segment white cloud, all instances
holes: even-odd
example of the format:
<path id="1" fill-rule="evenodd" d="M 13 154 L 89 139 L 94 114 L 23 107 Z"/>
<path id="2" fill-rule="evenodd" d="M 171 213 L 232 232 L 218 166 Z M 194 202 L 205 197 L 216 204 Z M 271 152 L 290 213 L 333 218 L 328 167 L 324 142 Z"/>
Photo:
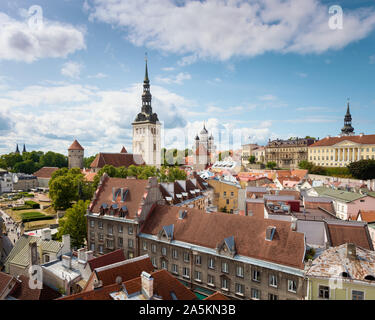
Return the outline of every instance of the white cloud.
<path id="1" fill-rule="evenodd" d="M 92 0 L 92 6 L 89 19 L 105 22 L 117 27 L 125 27 L 128 32 L 127 39 L 137 46 L 146 45 L 160 50 L 186 55 L 178 63 L 183 66 L 193 63 L 199 58 L 212 58 L 222 60 L 226 60 L 234 56 L 256 56 L 266 52 L 297 53 L 314 53 L 318 54 L 326 51 L 340 49 L 355 41 L 365 38 L 375 28 L 375 8 L 358 9 L 354 10 L 346 9 L 344 13 L 344 25 L 342 30 L 333 30 L 329 28 L 328 23 L 330 16 L 328 12 L 328 6 L 316 0 L 255 0 L 250 2 L 245 0 L 219 0 L 203 1 L 187 0 L 183 1 L 135 0 L 118 1 Z"/>
<path id="2" fill-rule="evenodd" d="M 61 70 L 61 74 L 68 77 L 77 79 L 80 75 L 83 67 L 83 65 L 79 63 L 71 61 L 67 61 L 63 66 Z"/>
<path id="3" fill-rule="evenodd" d="M 269 94 L 265 95 L 258 97 L 259 100 L 264 101 L 273 101 L 277 100 L 277 97 L 273 95 Z"/>
<path id="4" fill-rule="evenodd" d="M 176 76 L 172 77 L 159 77 L 161 76 L 156 77 L 156 81 L 160 83 L 171 84 L 178 84 L 182 85 L 185 80 L 189 80 L 191 79 L 191 75 L 188 73 L 180 72 L 182 73 L 178 73 Z"/>
<path id="5" fill-rule="evenodd" d="M 176 69 L 173 67 L 166 67 L 161 69 L 164 71 L 173 71 Z"/>
<path id="6" fill-rule="evenodd" d="M 84 36 L 86 32 L 81 28 L 75 27 L 69 24 L 65 24 L 54 21 L 50 21 L 44 18 L 42 28 L 35 30 L 29 27 L 26 20 L 22 21 L 15 20 L 4 13 L 0 12 L 0 60 L 12 60 L 30 62 L 44 58 L 55 58 L 66 57 L 77 50 L 81 50 L 86 48 Z"/>
<path id="7" fill-rule="evenodd" d="M 88 76 L 88 78 L 101 79 L 106 78 L 109 76 L 107 75 L 108 74 L 98 73 L 95 75 Z"/>

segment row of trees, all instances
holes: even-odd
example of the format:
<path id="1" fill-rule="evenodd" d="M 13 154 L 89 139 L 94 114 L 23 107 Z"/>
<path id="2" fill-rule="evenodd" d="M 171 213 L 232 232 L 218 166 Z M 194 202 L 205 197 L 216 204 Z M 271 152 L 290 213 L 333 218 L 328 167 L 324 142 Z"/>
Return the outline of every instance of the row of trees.
<path id="1" fill-rule="evenodd" d="M 362 180 L 375 179 L 375 160 L 368 159 L 370 160 L 361 160 L 354 162 L 350 163 L 347 167 L 325 167 L 317 166 L 310 162 L 306 161 L 302 161 L 298 164 L 300 169 L 307 169 L 310 174 L 327 175 L 332 176 L 353 178 Z"/>
<path id="2" fill-rule="evenodd" d="M 55 167 L 62 168 L 68 166 L 68 158 L 61 154 L 50 151 L 45 153 L 42 151 L 33 151 L 31 152 L 25 152 L 21 154 L 16 153 L 12 153 L 6 154 L 0 156 L 0 168 L 14 172 L 19 172 L 29 174 L 31 174 L 43 167 Z"/>

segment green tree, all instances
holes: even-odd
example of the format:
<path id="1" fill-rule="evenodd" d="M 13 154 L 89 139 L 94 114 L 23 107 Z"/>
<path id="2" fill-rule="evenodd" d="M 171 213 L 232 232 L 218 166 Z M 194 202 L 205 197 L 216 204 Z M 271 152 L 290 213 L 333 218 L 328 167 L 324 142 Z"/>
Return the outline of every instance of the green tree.
<path id="1" fill-rule="evenodd" d="M 48 151 L 48 152 L 40 157 L 40 163 L 41 167 L 59 167 L 57 168 L 67 167 L 68 165 L 68 158 L 65 156 L 61 154 L 50 151 Z"/>
<path id="2" fill-rule="evenodd" d="M 269 161 L 271 162 L 267 162 L 266 167 L 272 170 L 277 167 L 277 163 L 273 161 Z"/>
<path id="3" fill-rule="evenodd" d="M 94 156 L 88 157 L 83 159 L 83 164 L 84 168 L 90 168 L 90 166 L 93 161 L 96 157 L 96 155 Z"/>
<path id="4" fill-rule="evenodd" d="M 3 169 L 8 169 L 14 172 L 14 166 L 18 163 L 23 161 L 22 155 L 14 153 L 10 153 L 8 154 L 2 155 L 1 158 L 3 161 L 3 167 L 5 164 L 5 168 Z"/>
<path id="5" fill-rule="evenodd" d="M 63 234 L 69 234 L 71 239 L 72 246 L 78 248 L 83 246 L 87 237 L 87 220 L 85 216 L 88 207 L 90 203 L 90 201 L 79 200 L 72 208 L 67 209 L 66 213 L 63 218 L 60 219 L 59 224 L 57 239 L 61 239 Z"/>
<path id="6" fill-rule="evenodd" d="M 348 166 L 349 171 L 351 175 L 357 179 L 363 180 L 374 179 L 375 179 L 375 160 L 370 159 L 368 160 L 358 160 L 360 161 L 350 163 Z"/>
<path id="7" fill-rule="evenodd" d="M 309 173 L 319 175 L 326 175 L 326 171 L 324 167 L 320 166 L 313 166 L 309 172 Z"/>
<path id="8" fill-rule="evenodd" d="M 256 161 L 256 157 L 253 155 L 251 155 L 248 160 L 250 162 L 248 163 L 254 164 Z"/>
<path id="9" fill-rule="evenodd" d="M 220 210 L 220 212 L 227 213 L 228 213 L 228 211 L 226 207 L 226 206 L 222 207 Z"/>
<path id="10" fill-rule="evenodd" d="M 32 174 L 38 170 L 40 169 L 37 163 L 36 163 L 31 160 L 24 160 L 26 161 L 19 162 L 15 164 L 13 168 L 14 172 L 19 172 L 27 174 Z"/>
<path id="11" fill-rule="evenodd" d="M 110 165 L 105 165 L 104 167 L 100 169 L 96 175 L 95 175 L 93 183 L 93 184 L 96 189 L 100 181 L 100 179 L 104 173 L 107 173 L 109 177 L 117 177 L 118 173 L 118 171 L 114 166 Z"/>
<path id="12" fill-rule="evenodd" d="M 41 151 L 32 151 L 30 152 L 26 152 L 22 153 L 22 157 L 24 161 L 29 160 L 31 160 L 36 163 L 39 163 L 40 161 L 41 156 L 45 153 Z"/>
<path id="13" fill-rule="evenodd" d="M 314 164 L 310 162 L 306 161 L 308 160 L 304 160 L 300 162 L 299 162 L 298 166 L 300 169 L 304 169 L 309 171 L 309 173 L 314 166 Z"/>

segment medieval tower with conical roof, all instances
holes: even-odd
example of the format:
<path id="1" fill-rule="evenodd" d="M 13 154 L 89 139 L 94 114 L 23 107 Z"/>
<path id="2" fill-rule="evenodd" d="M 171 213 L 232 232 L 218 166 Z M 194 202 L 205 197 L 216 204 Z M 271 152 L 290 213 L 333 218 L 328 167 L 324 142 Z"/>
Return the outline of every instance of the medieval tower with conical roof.
<path id="1" fill-rule="evenodd" d="M 68 165 L 69 169 L 74 168 L 78 168 L 83 169 L 84 149 L 79 143 L 76 139 L 69 148 L 68 151 Z"/>
<path id="2" fill-rule="evenodd" d="M 133 145 L 133 154 L 140 154 L 147 165 L 160 166 L 161 162 L 161 126 L 157 114 L 152 112 L 151 102 L 152 98 L 150 91 L 150 82 L 148 76 L 148 71 L 147 60 L 146 58 L 145 76 L 143 85 L 142 104 L 141 112 L 136 117 L 132 124 L 133 128 L 133 133 L 132 137 Z"/>

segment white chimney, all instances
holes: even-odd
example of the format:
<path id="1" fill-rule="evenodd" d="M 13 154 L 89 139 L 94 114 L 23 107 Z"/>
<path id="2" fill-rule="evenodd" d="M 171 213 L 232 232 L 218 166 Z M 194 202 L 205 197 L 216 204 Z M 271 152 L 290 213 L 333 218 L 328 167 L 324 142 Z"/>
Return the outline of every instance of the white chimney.
<path id="1" fill-rule="evenodd" d="M 86 251 L 85 256 L 86 254 L 86 262 L 91 260 L 92 258 L 93 260 L 93 251 Z"/>
<path id="2" fill-rule="evenodd" d="M 71 269 L 71 257 L 69 256 L 63 255 L 62 258 L 62 262 L 63 266 L 67 268 L 67 269 Z"/>
<path id="3" fill-rule="evenodd" d="M 41 240 L 48 241 L 50 241 L 52 239 L 51 234 L 51 229 L 47 228 L 48 229 L 43 229 L 42 231 Z"/>
<path id="4" fill-rule="evenodd" d="M 141 275 L 142 292 L 149 300 L 153 295 L 153 288 L 154 280 L 150 274 L 144 271 L 143 271 Z"/>
<path id="5" fill-rule="evenodd" d="M 86 256 L 85 252 L 85 248 L 82 248 L 78 250 L 78 261 L 81 262 L 86 262 L 85 260 Z"/>
<path id="6" fill-rule="evenodd" d="M 63 248 L 62 249 L 62 255 L 64 255 L 71 252 L 71 246 L 70 235 L 68 234 L 64 235 L 62 237 Z"/>
<path id="7" fill-rule="evenodd" d="M 296 231 L 297 229 L 297 218 L 293 217 L 291 219 L 291 227 L 292 231 Z"/>

